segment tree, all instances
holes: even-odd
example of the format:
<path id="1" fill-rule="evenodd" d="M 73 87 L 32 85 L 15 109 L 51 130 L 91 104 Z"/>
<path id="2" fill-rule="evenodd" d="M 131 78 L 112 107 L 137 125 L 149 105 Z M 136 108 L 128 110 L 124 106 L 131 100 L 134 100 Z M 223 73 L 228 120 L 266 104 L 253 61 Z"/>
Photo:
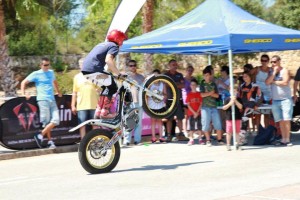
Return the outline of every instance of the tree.
<path id="1" fill-rule="evenodd" d="M 283 26 L 298 30 L 300 30 L 300 1 L 298 0 L 277 0 L 275 4 L 269 9 L 269 17 L 272 22 L 280 25 Z"/>
<path id="2" fill-rule="evenodd" d="M 33 13 L 34 12 L 37 5 L 33 0 L 25 0 L 22 2 L 14 0 L 1 0 L 0 3 L 0 70 L 1 74 L 0 75 L 1 79 L 0 84 L 5 93 L 5 97 L 13 97 L 17 95 L 16 90 L 16 86 L 18 82 L 14 80 L 14 74 L 11 68 L 9 63 L 10 59 L 8 55 L 8 46 L 6 38 L 5 12 L 3 11 L 6 11 L 11 14 L 12 13 L 15 17 L 20 17 L 20 15 L 17 15 L 16 9 L 18 9 L 22 7 L 23 9 L 28 11 L 32 8 Z M 20 14 L 23 12 L 19 13 Z"/>
<path id="3" fill-rule="evenodd" d="M 152 31 L 153 26 L 153 22 L 154 18 L 153 19 L 154 9 L 154 5 L 155 1 L 153 0 L 147 0 L 144 5 L 142 11 L 143 17 L 143 24 L 142 29 L 144 34 L 145 33 Z M 144 54 L 144 72 L 146 75 L 150 74 L 153 68 L 153 58 L 151 54 Z"/>

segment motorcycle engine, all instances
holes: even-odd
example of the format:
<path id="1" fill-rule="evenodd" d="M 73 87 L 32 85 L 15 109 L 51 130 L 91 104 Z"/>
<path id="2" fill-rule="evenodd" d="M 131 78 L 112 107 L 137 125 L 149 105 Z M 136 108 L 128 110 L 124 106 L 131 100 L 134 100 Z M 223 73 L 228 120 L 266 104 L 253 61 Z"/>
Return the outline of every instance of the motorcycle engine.
<path id="1" fill-rule="evenodd" d="M 135 109 L 132 109 L 127 112 L 126 113 L 123 118 L 123 122 L 125 130 L 125 131 L 129 132 L 133 130 L 135 128 L 139 121 L 139 118 L 138 109 L 134 108 Z"/>

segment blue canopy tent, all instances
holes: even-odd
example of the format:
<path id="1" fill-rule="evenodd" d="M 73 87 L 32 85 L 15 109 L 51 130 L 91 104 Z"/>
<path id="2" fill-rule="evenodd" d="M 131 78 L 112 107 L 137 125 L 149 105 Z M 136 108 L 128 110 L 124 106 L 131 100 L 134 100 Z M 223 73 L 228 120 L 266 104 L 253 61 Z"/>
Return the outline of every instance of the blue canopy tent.
<path id="1" fill-rule="evenodd" d="M 256 17 L 241 9 L 229 0 L 207 0 L 187 14 L 173 22 L 165 26 L 153 31 L 134 38 L 124 42 L 121 51 L 126 52 L 144 53 L 181 54 L 227 54 L 229 49 L 233 53 L 243 53 L 265 51 L 291 50 L 300 49 L 300 31 L 289 29 L 272 24 Z"/>
<path id="2" fill-rule="evenodd" d="M 231 83 L 233 83 L 232 54 L 241 53 L 259 52 L 289 50 L 295 50 L 300 49 L 300 31 L 290 29 L 278 26 L 258 18 L 245 11 L 233 3 L 229 0 L 207 0 L 187 14 L 173 22 L 158 29 L 126 41 L 121 48 L 121 52 L 148 53 L 173 54 L 204 54 L 213 55 L 228 54 L 229 58 L 230 78 Z M 231 84 L 230 91 L 233 95 L 233 84 Z M 232 114 L 234 120 L 234 108 Z M 235 133 L 233 135 L 235 142 Z"/>

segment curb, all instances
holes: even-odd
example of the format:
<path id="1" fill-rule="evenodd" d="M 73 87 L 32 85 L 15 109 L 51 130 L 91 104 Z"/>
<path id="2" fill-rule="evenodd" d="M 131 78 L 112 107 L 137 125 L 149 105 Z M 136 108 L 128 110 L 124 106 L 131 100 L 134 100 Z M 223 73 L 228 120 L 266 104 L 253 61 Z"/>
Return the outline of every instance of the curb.
<path id="1" fill-rule="evenodd" d="M 52 149 L 46 149 L 48 148 L 42 149 L 27 150 L 13 151 L 13 150 L 10 152 L 0 153 L 0 160 L 6 160 L 19 158 L 28 157 L 38 156 L 42 155 L 53 154 L 63 153 L 70 152 L 74 152 L 78 151 L 78 144 L 74 144 L 76 145 L 60 146 L 56 147 L 58 148 Z"/>
<path id="2" fill-rule="evenodd" d="M 73 144 L 75 145 L 58 146 L 54 149 L 50 149 L 46 148 L 40 149 L 20 150 L 14 150 L 6 149 L 4 146 L 3 148 L 0 144 L 0 161 L 3 160 L 15 159 L 20 158 L 38 156 L 50 154 L 54 154 L 72 152 L 77 152 L 79 144 Z M 141 142 L 150 142 L 151 136 L 143 136 Z M 185 141 L 182 139 L 187 139 L 185 138 L 179 138 L 180 141 Z M 130 142 L 133 143 L 133 141 Z"/>

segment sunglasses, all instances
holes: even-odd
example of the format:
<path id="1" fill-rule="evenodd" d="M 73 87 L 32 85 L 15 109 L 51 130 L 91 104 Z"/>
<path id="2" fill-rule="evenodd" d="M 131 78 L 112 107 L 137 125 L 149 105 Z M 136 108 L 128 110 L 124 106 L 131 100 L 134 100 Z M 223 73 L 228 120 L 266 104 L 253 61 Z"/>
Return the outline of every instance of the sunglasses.
<path id="1" fill-rule="evenodd" d="M 268 62 L 270 60 L 261 60 L 261 62 Z"/>
<path id="2" fill-rule="evenodd" d="M 43 64 L 43 66 L 49 66 L 51 64 Z"/>
<path id="3" fill-rule="evenodd" d="M 271 61 L 271 63 L 277 63 L 277 61 Z"/>
<path id="4" fill-rule="evenodd" d="M 129 65 L 129 67 L 136 67 L 136 65 Z"/>

